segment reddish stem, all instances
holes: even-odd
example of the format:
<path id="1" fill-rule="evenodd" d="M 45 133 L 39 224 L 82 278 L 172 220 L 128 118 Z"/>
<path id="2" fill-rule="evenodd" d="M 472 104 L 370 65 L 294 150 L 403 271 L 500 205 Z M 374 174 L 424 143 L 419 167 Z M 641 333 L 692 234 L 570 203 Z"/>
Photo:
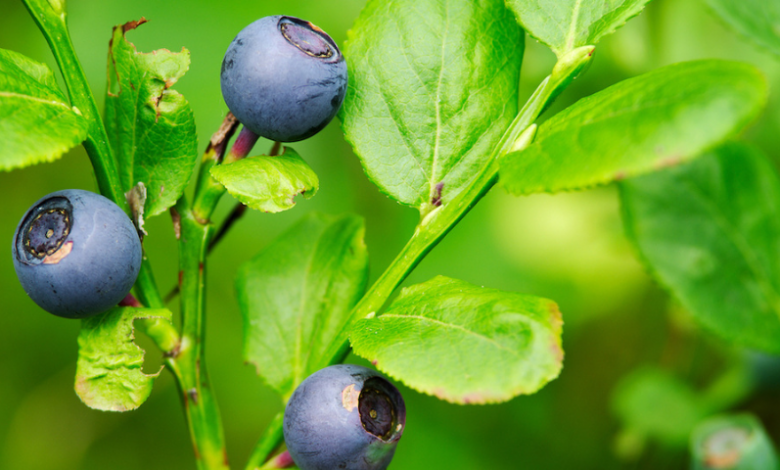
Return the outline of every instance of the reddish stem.
<path id="1" fill-rule="evenodd" d="M 281 142 L 275 141 L 269 153 L 269 156 L 278 156 L 280 152 L 281 146 Z"/>
<path id="2" fill-rule="evenodd" d="M 224 160 L 224 163 L 229 163 L 237 161 L 246 157 L 252 149 L 259 138 L 259 136 L 244 126 L 239 133 L 238 137 L 234 141 L 233 145 Z"/>
<path id="3" fill-rule="evenodd" d="M 281 453 L 269 460 L 266 464 L 261 467 L 263 470 L 280 469 L 289 468 L 294 466 L 295 464 L 287 450 Z"/>
<path id="4" fill-rule="evenodd" d="M 119 306 L 126 307 L 143 308 L 143 305 L 130 293 L 128 293 L 126 297 L 121 301 L 120 300 Z"/>

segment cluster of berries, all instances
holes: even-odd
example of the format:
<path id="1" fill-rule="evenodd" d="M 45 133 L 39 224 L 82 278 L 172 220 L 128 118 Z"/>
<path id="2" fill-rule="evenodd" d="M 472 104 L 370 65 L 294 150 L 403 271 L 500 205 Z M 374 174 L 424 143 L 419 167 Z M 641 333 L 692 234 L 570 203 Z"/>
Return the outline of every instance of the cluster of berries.
<path id="1" fill-rule="evenodd" d="M 13 238 L 13 262 L 18 277 L 25 291 L 41 308 L 55 315 L 68 318 L 84 318 L 107 311 L 124 299 L 134 285 L 142 264 L 143 250 L 136 228 L 126 214 L 113 202 L 98 194 L 76 189 L 54 192 L 33 204 L 20 221 Z M 228 107 L 245 128 L 262 137 L 281 142 L 299 141 L 317 133 L 329 123 L 338 111 L 346 93 L 347 71 L 345 60 L 335 43 L 325 32 L 308 22 L 289 16 L 271 16 L 257 20 L 239 33 L 229 46 L 221 68 L 222 93 Z M 355 365 L 335 365 L 316 372 L 301 383 L 288 402 L 284 418 L 284 437 L 291 457 L 301 470 L 382 470 L 388 466 L 405 426 L 405 405 L 398 390 L 375 371 Z"/>

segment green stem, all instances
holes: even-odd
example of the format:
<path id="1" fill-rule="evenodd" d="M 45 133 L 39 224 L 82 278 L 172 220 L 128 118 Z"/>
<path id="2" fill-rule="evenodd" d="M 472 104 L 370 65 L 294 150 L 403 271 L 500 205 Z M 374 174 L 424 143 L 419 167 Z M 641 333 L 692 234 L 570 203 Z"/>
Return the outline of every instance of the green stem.
<path id="1" fill-rule="evenodd" d="M 176 235 L 179 240 L 181 311 L 182 315 L 182 334 L 179 346 L 167 360 L 176 378 L 185 412 L 198 468 L 202 470 L 218 470 L 229 469 L 220 414 L 217 403 L 209 383 L 205 357 L 204 339 L 205 323 L 205 262 L 212 230 L 209 220 L 225 188 L 211 177 L 209 169 L 221 161 L 226 147 L 238 124 L 230 112 L 207 147 L 199 170 L 192 209 L 183 195 L 171 211 Z"/>
<path id="2" fill-rule="evenodd" d="M 47 41 L 60 69 L 67 88 L 71 103 L 88 122 L 87 140 L 83 144 L 91 161 L 97 180 L 100 192 L 128 212 L 129 208 L 122 189 L 116 163 L 109 145 L 107 134 L 93 95 L 72 43 L 67 26 L 64 0 L 22 0 Z"/>
<path id="3" fill-rule="evenodd" d="M 168 321 L 160 319 L 145 319 L 139 322 L 139 325 L 146 335 L 150 337 L 161 350 L 164 355 L 171 355 L 179 346 L 180 342 L 180 338 L 178 333 L 174 326 Z M 136 292 L 141 303 L 146 307 L 158 309 L 165 308 L 154 278 L 149 261 L 144 257 L 141 270 L 135 284 Z"/>
<path id="4" fill-rule="evenodd" d="M 172 360 L 178 373 L 177 379 L 186 414 L 198 468 L 202 470 L 229 469 L 221 421 L 218 408 L 209 383 L 205 359 L 204 337 L 205 275 L 204 261 L 212 226 L 200 223 L 191 211 L 185 198 L 181 197 L 175 208 L 179 217 L 180 229 L 179 248 L 181 279 L 181 292 L 182 332 L 181 343 L 176 355 Z"/>
<path id="5" fill-rule="evenodd" d="M 378 313 L 392 293 L 416 266 L 498 181 L 499 159 L 508 153 L 520 151 L 532 143 L 536 129 L 534 122 L 552 102 L 589 64 L 594 50 L 594 46 L 584 46 L 573 51 L 559 60 L 552 72 L 537 88 L 516 117 L 494 149 L 483 167 L 467 188 L 446 204 L 439 206 L 430 205 L 421 208 L 421 220 L 409 242 L 354 308 L 346 325 L 332 343 L 328 353 L 330 364 L 342 363 L 350 351 L 348 335 L 353 323 L 369 315 Z M 282 440 L 281 423 L 273 421 L 258 444 L 245 470 L 256 470 Z"/>
<path id="6" fill-rule="evenodd" d="M 181 340 L 172 325 L 161 322 L 148 321 L 143 324 L 145 331 L 160 347 L 166 355 L 166 364 L 177 379 L 186 412 L 198 467 L 202 470 L 228 469 L 221 423 L 217 406 L 209 385 L 207 371 L 203 361 L 204 277 L 203 262 L 210 233 L 210 226 L 196 219 L 183 197 L 175 207 L 181 217 L 180 264 L 182 272 L 182 296 L 183 328 Z M 116 162 L 112 154 L 107 135 L 93 95 L 77 57 L 67 29 L 64 0 L 22 0 L 49 44 L 64 78 L 72 105 L 84 116 L 89 126 L 84 146 L 93 166 L 100 192 L 129 213 L 129 208 L 122 189 Z M 144 261 L 136 286 L 137 295 L 146 306 L 159 308 L 163 305 L 148 262 Z"/>
<path id="7" fill-rule="evenodd" d="M 256 446 L 244 470 L 257 470 L 266 462 L 271 454 L 280 444 L 283 438 L 283 419 L 284 413 L 280 412 L 274 417 Z"/>
<path id="8" fill-rule="evenodd" d="M 193 205 L 193 212 L 197 219 L 204 223 L 210 220 L 219 200 L 226 193 L 226 188 L 212 177 L 209 170 L 221 161 L 223 150 L 210 145 L 204 154 L 198 174 Z"/>
<path id="9" fill-rule="evenodd" d="M 83 143 L 93 167 L 100 192 L 121 207 L 125 212 L 129 213 L 129 206 L 122 190 L 117 165 L 108 142 L 108 137 L 93 95 L 72 43 L 67 26 L 64 0 L 22 0 L 47 41 L 60 69 L 67 88 L 71 103 L 88 122 L 87 140 Z M 174 328 L 161 320 L 147 320 L 140 325 L 165 353 L 178 344 L 178 336 Z M 159 295 L 149 264 L 145 261 L 141 269 L 136 287 L 136 292 L 144 305 L 155 308 L 162 308 L 162 304 L 154 301 Z"/>

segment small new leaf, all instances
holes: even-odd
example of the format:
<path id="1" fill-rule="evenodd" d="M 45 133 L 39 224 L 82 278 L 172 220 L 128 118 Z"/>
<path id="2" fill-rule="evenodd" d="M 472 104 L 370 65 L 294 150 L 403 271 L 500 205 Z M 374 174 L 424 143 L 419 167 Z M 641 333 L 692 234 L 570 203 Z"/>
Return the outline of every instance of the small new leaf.
<path id="1" fill-rule="evenodd" d="M 84 118 L 69 105 L 66 98 L 59 89 L 52 71 L 45 65 L 34 61 L 16 52 L 0 49 L 0 150 L 0 169 L 5 171 L 28 166 L 38 163 L 56 160 L 73 147 L 83 142 L 86 137 L 88 124 Z"/>
<path id="2" fill-rule="evenodd" d="M 562 366 L 563 352 L 561 348 L 561 316 L 556 304 L 550 300 L 475 286 L 462 281 L 439 276 L 427 282 L 404 289 L 383 315 L 357 321 L 351 331 L 350 339 L 355 353 L 371 361 L 382 371 L 415 389 L 454 403 L 473 404 L 502 402 L 521 394 L 532 394 L 558 376 Z"/>
<path id="3" fill-rule="evenodd" d="M 82 401 L 91 408 L 106 411 L 128 411 L 138 408 L 150 395 L 154 380 L 160 373 L 148 375 L 143 372 L 144 351 L 134 343 L 134 324 L 135 319 L 160 318 L 170 322 L 171 312 L 164 309 L 146 309 L 126 307 L 117 307 L 105 313 L 83 320 L 81 331 L 78 338 L 79 354 L 77 364 L 75 390 Z"/>
<path id="4" fill-rule="evenodd" d="M 133 44 L 126 40 L 125 34 L 147 21 L 143 19 L 115 27 L 109 48 L 107 97 L 106 102 L 106 126 L 111 146 L 119 163 L 120 179 L 125 192 L 129 191 L 139 183 L 144 183 L 148 194 L 144 212 L 147 218 L 162 213 L 172 206 L 182 194 L 191 176 L 193 167 L 197 159 L 197 139 L 194 116 L 186 99 L 171 87 L 185 74 L 190 64 L 189 52 L 185 49 L 177 54 L 164 49 L 148 53 L 139 53 Z"/>
<path id="5" fill-rule="evenodd" d="M 318 177 L 305 161 L 291 148 L 285 147 L 282 156 L 256 156 L 212 167 L 210 173 L 218 181 L 225 186 L 228 192 L 241 202 L 253 209 L 265 212 L 276 213 L 292 208 L 295 204 L 295 197 L 302 194 L 307 200 L 316 194 L 319 184 Z"/>
<path id="6" fill-rule="evenodd" d="M 611 34 L 624 25 L 627 21 L 641 12 L 650 0 L 507 0 L 507 4 L 514 10 L 520 22 L 529 34 L 552 49 L 559 58 L 576 48 L 587 45 L 594 45 L 604 36 Z"/>
<path id="7" fill-rule="evenodd" d="M 534 143 L 524 150 L 507 154 L 500 161 L 500 184 L 512 194 L 522 195 L 540 192 L 553 192 L 581 189 L 622 179 L 684 162 L 721 143 L 741 130 L 754 119 L 766 101 L 768 85 L 760 72 L 752 66 L 742 63 L 714 60 L 706 60 L 671 65 L 619 83 L 580 101 L 548 120 L 539 127 Z"/>
<path id="8" fill-rule="evenodd" d="M 772 164 L 758 151 L 743 144 L 729 144 L 708 155 L 686 165 L 621 183 L 621 197 L 627 234 L 634 243 L 652 274 L 679 299 L 685 308 L 704 326 L 732 343 L 777 354 L 780 350 L 780 247 L 780 181 Z"/>
<path id="9" fill-rule="evenodd" d="M 446 204 L 461 191 L 484 165 L 492 150 L 517 113 L 517 91 L 524 46 L 522 31 L 502 0 L 370 0 L 350 32 L 345 52 L 348 59 L 350 82 L 340 115 L 347 140 L 351 143 L 370 179 L 385 193 L 400 203 L 423 209 Z"/>
<path id="10" fill-rule="evenodd" d="M 367 280 L 368 258 L 366 247 L 363 240 L 364 226 L 362 219 L 353 215 L 335 216 L 313 213 L 306 217 L 239 269 L 237 281 L 239 304 L 244 320 L 244 358 L 255 365 L 259 374 L 286 399 L 302 380 L 312 373 L 326 366 L 330 359 L 327 350 L 334 338 L 341 332 L 349 318 L 351 309 L 364 293 Z"/>

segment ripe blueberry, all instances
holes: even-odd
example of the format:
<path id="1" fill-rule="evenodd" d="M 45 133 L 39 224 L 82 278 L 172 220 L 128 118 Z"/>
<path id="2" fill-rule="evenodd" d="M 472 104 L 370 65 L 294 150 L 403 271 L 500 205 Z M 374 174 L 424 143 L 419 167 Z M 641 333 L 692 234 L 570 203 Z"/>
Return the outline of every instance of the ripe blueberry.
<path id="1" fill-rule="evenodd" d="M 334 365 L 314 373 L 301 383 L 290 398 L 285 411 L 283 429 L 286 445 L 295 464 L 302 470 L 385 470 L 389 464 L 405 426 L 405 404 L 398 390 L 376 371 L 355 365 Z"/>
<path id="2" fill-rule="evenodd" d="M 257 135 L 276 141 L 291 142 L 302 140 L 315 134 L 327 125 L 339 109 L 346 93 L 347 69 L 343 56 L 333 40 L 323 31 L 309 22 L 289 16 L 268 16 L 253 22 L 238 34 L 227 49 L 221 68 L 221 90 L 227 106 L 242 124 Z"/>
<path id="3" fill-rule="evenodd" d="M 65 190 L 49 194 L 35 203 L 22 218 L 14 235 L 12 251 L 15 270 L 24 290 L 43 309 L 55 315 L 68 318 L 84 318 L 107 310 L 122 300 L 131 289 L 139 272 L 142 259 L 142 247 L 135 228 L 125 213 L 115 204 L 103 196 L 83 190 Z"/>

